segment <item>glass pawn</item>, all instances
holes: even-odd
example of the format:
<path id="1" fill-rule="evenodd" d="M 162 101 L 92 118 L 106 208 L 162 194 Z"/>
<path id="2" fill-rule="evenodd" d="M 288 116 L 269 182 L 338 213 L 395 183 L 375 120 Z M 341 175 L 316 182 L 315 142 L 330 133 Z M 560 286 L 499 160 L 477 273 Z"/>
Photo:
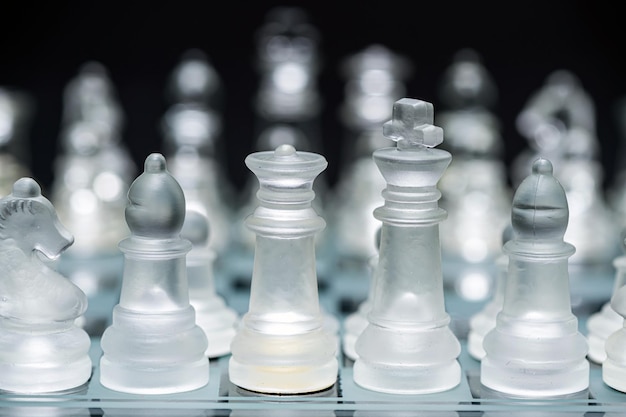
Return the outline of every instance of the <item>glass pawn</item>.
<path id="1" fill-rule="evenodd" d="M 599 364 L 603 363 L 606 358 L 605 342 L 608 337 L 622 327 L 624 318 L 611 307 L 611 302 L 609 299 L 602 307 L 599 311 L 589 316 L 586 325 L 588 331 L 587 338 L 589 346 L 588 358 L 594 362 Z M 626 254 L 618 257 L 612 262 L 615 269 L 615 277 L 612 294 L 615 294 L 626 282 Z M 622 234 L 622 250 L 626 253 L 626 230 Z"/>
<path id="2" fill-rule="evenodd" d="M 309 152 L 297 152 L 292 145 L 281 145 L 273 151 L 264 151 L 251 154 L 245 160 L 246 165 L 257 176 L 259 183 L 258 197 L 261 205 L 246 220 L 246 226 L 256 234 L 256 240 L 249 309 L 242 319 L 231 345 L 232 354 L 229 364 L 229 376 L 232 383 L 247 390 L 273 394 L 298 394 L 326 390 L 335 384 L 338 370 L 336 337 L 326 330 L 318 296 L 315 247 L 315 234 L 325 228 L 325 221 L 312 209 L 314 179 L 328 166 L 324 156 Z"/>
<path id="3" fill-rule="evenodd" d="M 481 362 L 481 383 L 486 390 L 513 397 L 525 397 L 529 398 L 570 396 L 586 392 L 589 384 L 589 364 L 586 358 L 588 347 L 585 339 L 578 329 L 578 320 L 571 310 L 568 265 L 568 259 L 574 254 L 575 248 L 563 240 L 568 225 L 569 213 L 567 200 L 564 189 L 553 175 L 553 168 L 550 160 L 539 158 L 533 164 L 531 174 L 519 185 L 514 196 L 511 215 L 513 238 L 503 246 L 509 257 L 508 273 L 503 306 L 497 317 L 496 327 L 485 336 L 483 346 L 486 353 Z"/>
<path id="4" fill-rule="evenodd" d="M 41 194 L 41 188 L 32 178 L 24 177 L 15 182 L 11 193 L 0 200 L 0 299 L 0 390 L 23 393 L 44 393 L 74 390 L 85 384 L 91 376 L 92 364 L 89 354 L 90 342 L 88 334 L 74 323 L 86 312 L 88 303 L 86 295 L 73 283 L 50 267 L 50 260 L 58 258 L 74 241 L 73 235 L 61 224 L 52 203 Z"/>
<path id="5" fill-rule="evenodd" d="M 624 327 L 624 317 L 626 317 L 626 289 L 622 285 L 614 294 L 611 299 L 611 307 L 621 318 L 622 326 L 608 337 L 605 342 L 605 349 L 606 357 L 602 364 L 602 380 L 610 387 L 621 392 L 626 392 L 626 359 L 624 354 L 626 345 L 626 327 Z"/>
<path id="6" fill-rule="evenodd" d="M 437 203 L 441 195 L 436 185 L 451 160 L 450 152 L 433 148 L 443 141 L 443 130 L 433 125 L 434 114 L 433 105 L 425 101 L 404 98 L 394 102 L 393 119 L 382 126 L 384 134 L 397 142 L 397 146 L 378 149 L 372 155 L 388 185 L 383 192 L 385 204 L 374 211 L 374 216 L 382 222 L 379 258 L 373 304 L 368 316 L 369 324 L 357 339 L 355 347 L 358 357 L 354 363 L 354 382 L 367 389 L 396 394 L 421 394 L 445 391 L 458 385 L 461 380 L 461 368 L 457 359 L 461 351 L 460 343 L 449 327 L 451 319 L 445 309 L 438 224 L 447 216 Z"/>
<path id="7" fill-rule="evenodd" d="M 167 170 L 165 158 L 161 154 L 153 153 L 146 158 L 143 172 L 131 185 L 128 192 L 129 203 L 125 211 L 126 220 L 132 236 L 120 242 L 119 248 L 124 253 L 124 269 L 119 303 L 113 308 L 112 323 L 104 332 L 101 339 L 100 381 L 103 386 L 118 391 L 139 394 L 164 394 L 188 391 L 202 387 L 209 382 L 208 360 L 204 353 L 208 344 L 206 335 L 196 323 L 195 309 L 190 305 L 186 268 L 186 255 L 191 249 L 191 243 L 181 238 L 180 233 L 185 217 L 185 201 L 182 188 Z"/>
<path id="8" fill-rule="evenodd" d="M 192 243 L 192 250 L 188 253 L 186 260 L 190 302 L 196 313 L 196 322 L 203 330 L 207 336 L 209 343 L 205 353 L 210 359 L 230 353 L 230 344 L 235 334 L 235 330 L 238 319 L 238 313 L 227 306 L 224 299 L 216 293 L 213 269 L 216 254 L 209 244 L 209 237 L 210 233 L 208 220 L 203 210 L 188 208 L 181 233 L 181 237 L 188 240 Z"/>
<path id="9" fill-rule="evenodd" d="M 485 354 L 483 346 L 484 336 L 496 326 L 496 320 L 497 314 L 501 311 L 504 300 L 504 295 L 508 270 L 508 256 L 503 253 L 495 260 L 496 266 L 496 276 L 494 288 L 494 293 L 492 299 L 484 306 L 482 310 L 472 316 L 469 322 L 470 329 L 468 334 L 467 343 L 468 353 L 477 360 L 481 360 Z M 502 234 L 502 244 L 506 244 L 512 237 L 512 228 L 507 225 Z"/>
<path id="10" fill-rule="evenodd" d="M 368 296 L 358 307 L 356 311 L 346 317 L 344 324 L 344 328 L 342 340 L 342 349 L 345 356 L 352 360 L 356 360 L 357 356 L 355 349 L 355 344 L 358 337 L 368 325 L 368 315 L 371 309 L 374 296 L 374 291 L 376 280 L 376 266 L 379 259 L 379 255 L 373 255 L 368 262 L 370 279 L 369 286 Z M 380 227 L 376 236 L 376 247 L 380 246 Z"/>

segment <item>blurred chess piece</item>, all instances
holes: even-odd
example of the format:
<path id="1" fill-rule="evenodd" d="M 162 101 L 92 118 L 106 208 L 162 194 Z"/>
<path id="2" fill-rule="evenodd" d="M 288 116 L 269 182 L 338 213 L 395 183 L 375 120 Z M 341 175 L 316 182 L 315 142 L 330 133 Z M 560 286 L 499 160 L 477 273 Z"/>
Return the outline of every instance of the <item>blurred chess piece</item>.
<path id="1" fill-rule="evenodd" d="M 67 84 L 64 97 L 63 121 L 60 140 L 61 150 L 54 162 L 54 181 L 52 187 L 52 199 L 59 213 L 59 217 L 75 235 L 76 242 L 68 253 L 83 256 L 118 253 L 117 243 L 129 233 L 123 219 L 123 211 L 126 204 L 126 192 L 135 173 L 135 165 L 126 147 L 122 144 L 123 112 L 107 70 L 100 63 L 90 62 L 81 67 L 78 75 Z"/>
<path id="2" fill-rule="evenodd" d="M 489 265 L 501 254 L 501 232 L 509 221 L 512 192 L 509 187 L 506 167 L 503 160 L 504 142 L 500 132 L 500 123 L 492 110 L 497 100 L 497 91 L 494 80 L 485 67 L 479 54 L 471 49 L 463 49 L 456 53 L 453 62 L 443 75 L 440 90 L 440 97 L 445 109 L 438 114 L 437 123 L 443 128 L 446 138 L 444 148 L 453 154 L 452 162 L 442 178 L 439 186 L 442 193 L 441 205 L 448 213 L 448 218 L 441 224 L 442 254 L 446 268 L 450 269 L 452 265 L 478 264 Z M 457 272 L 449 272 L 445 276 L 459 276 Z"/>
<path id="3" fill-rule="evenodd" d="M 626 360 L 623 353 L 626 349 L 626 326 L 624 326 L 626 314 L 626 288 L 623 284 L 621 287 L 615 289 L 610 302 L 610 308 L 618 315 L 620 319 L 614 318 L 613 320 L 621 322 L 620 326 L 610 334 L 604 342 L 605 354 L 606 356 L 602 362 L 602 379 L 607 385 L 620 392 L 626 392 Z M 606 324 L 610 324 L 607 320 Z"/>
<path id="4" fill-rule="evenodd" d="M 178 62 L 172 71 L 169 78 L 166 89 L 166 98 L 169 104 L 180 103 L 201 103 L 219 112 L 223 109 L 224 101 L 224 93 L 223 82 L 220 75 L 212 64 L 205 51 L 195 48 L 184 51 Z"/>
<path id="5" fill-rule="evenodd" d="M 82 66 L 77 76 L 69 82 L 65 90 L 59 153 L 54 160 L 54 178 L 51 189 L 51 201 L 55 204 L 60 219 L 74 235 L 76 243 L 59 258 L 58 268 L 84 291 L 92 301 L 99 296 L 107 297 L 94 305 L 106 303 L 110 304 L 117 293 L 122 265 L 122 257 L 117 245 L 128 233 L 123 214 L 127 201 L 126 194 L 136 169 L 129 152 L 122 142 L 123 114 L 115 89 L 106 69 L 100 63 L 90 62 Z M 85 316 L 87 328 L 92 335 L 103 330 L 108 312 L 100 312 L 93 307 Z"/>
<path id="6" fill-rule="evenodd" d="M 588 317 L 586 325 L 588 333 L 587 337 L 589 345 L 589 351 L 588 355 L 589 359 L 596 363 L 601 364 L 606 358 L 606 353 L 605 344 L 608 337 L 623 327 L 624 318 L 613 309 L 610 299 L 602 306 L 600 310 L 592 314 Z M 622 242 L 622 255 L 615 258 L 613 262 L 613 266 L 615 270 L 615 274 L 612 294 L 616 294 L 626 283 L 626 230 L 621 233 Z"/>
<path id="7" fill-rule="evenodd" d="M 108 69 L 101 63 L 97 61 L 87 61 L 80 67 L 77 75 L 68 82 L 64 90 L 63 99 L 62 126 L 67 126 L 77 121 L 88 120 L 97 120 L 105 124 L 113 131 L 112 135 L 118 138 L 125 123 L 125 118 L 118 94 L 110 76 Z"/>
<path id="8" fill-rule="evenodd" d="M 0 197 L 10 194 L 15 181 L 22 177 L 30 175 L 30 156 L 29 131 L 33 110 L 32 99 L 25 93 L 5 87 L 0 87 Z"/>
<path id="9" fill-rule="evenodd" d="M 232 244 L 231 229 L 232 218 L 231 209 L 233 190 L 219 157 L 216 153 L 217 141 L 221 128 L 221 119 L 214 110 L 201 103 L 176 103 L 168 109 L 163 119 L 164 149 L 169 161 L 170 171 L 179 182 L 185 193 L 186 199 L 190 205 L 196 205 L 202 209 L 207 217 L 212 231 L 209 244 L 218 254 L 222 253 Z"/>
<path id="10" fill-rule="evenodd" d="M 190 305 L 186 263 L 186 255 L 193 248 L 189 241 L 180 237 L 185 217 L 186 207 L 183 190 L 174 178 L 167 170 L 165 158 L 161 154 L 153 153 L 146 158 L 143 173 L 134 180 L 128 191 L 128 205 L 125 210 L 125 218 L 131 233 L 129 237 L 120 242 L 119 246 L 124 255 L 124 268 L 119 303 L 114 306 L 111 325 L 106 328 L 100 342 L 103 354 L 100 360 L 100 381 L 103 386 L 116 391 L 139 394 L 164 394 L 184 392 L 199 388 L 207 384 L 209 379 L 209 363 L 205 354 L 208 344 L 206 334 L 196 323 L 195 309 Z"/>
<path id="11" fill-rule="evenodd" d="M 604 169 L 599 159 L 600 145 L 596 130 L 595 107 L 591 97 L 574 74 L 566 70 L 558 70 L 549 75 L 544 86 L 530 97 L 517 119 L 517 129 L 527 139 L 529 148 L 516 157 L 512 167 L 512 177 L 514 184 L 519 183 L 520 173 L 526 171 L 532 159 L 541 156 L 551 160 L 553 164 L 555 175 L 559 178 L 568 198 L 570 220 L 565 239 L 576 247 L 576 252 L 570 260 L 574 265 L 588 266 L 608 264 L 619 252 L 619 230 L 614 227 L 616 220 L 609 206 L 603 189 Z"/>
<path id="12" fill-rule="evenodd" d="M 255 65 L 260 77 L 260 85 L 254 101 L 256 113 L 260 116 L 261 132 L 265 123 L 286 122 L 296 123 L 304 128 L 310 122 L 316 123 L 322 104 L 321 97 L 317 84 L 317 78 L 321 67 L 320 46 L 320 35 L 318 29 L 313 25 L 307 12 L 299 7 L 277 7 L 267 13 L 263 24 L 256 33 L 256 60 Z M 312 144 L 316 147 L 320 145 L 318 135 L 310 135 Z M 318 133 L 312 130 L 310 134 Z"/>
<path id="13" fill-rule="evenodd" d="M 230 343 L 235 334 L 236 326 L 239 320 L 238 313 L 227 306 L 225 301 L 216 291 L 214 268 L 216 254 L 209 244 L 210 228 L 206 214 L 190 205 L 187 209 L 181 233 L 181 237 L 190 241 L 193 249 L 186 255 L 187 274 L 190 304 L 194 307 L 196 314 L 196 322 L 204 331 L 208 339 L 208 347 L 205 353 L 210 358 L 215 358 L 230 353 Z"/>
<path id="14" fill-rule="evenodd" d="M 368 325 L 368 315 L 371 310 L 374 297 L 374 293 L 376 285 L 376 268 L 379 259 L 378 255 L 373 255 L 368 262 L 369 281 L 367 298 L 359 304 L 357 310 L 347 316 L 344 321 L 344 328 L 342 340 L 342 349 L 345 356 L 352 360 L 356 360 L 358 356 L 355 350 L 355 343 L 359 336 Z M 376 236 L 376 246 L 380 247 L 380 227 Z"/>
<path id="15" fill-rule="evenodd" d="M 616 215 L 617 221 L 624 227 L 626 227 L 626 96 L 616 101 L 613 107 L 613 119 L 616 125 L 616 132 L 619 138 L 615 156 L 615 166 L 612 178 L 607 188 L 607 199 L 611 208 Z"/>
<path id="16" fill-rule="evenodd" d="M 0 200 L 0 297 L 2 301 L 0 311 L 0 390 L 32 394 L 71 391 L 83 386 L 91 376 L 90 341 L 88 334 L 74 323 L 86 312 L 88 302 L 85 294 L 65 277 L 54 270 L 46 259 L 55 259 L 73 243 L 73 236 L 59 221 L 53 206 L 41 193 L 41 188 L 32 178 L 24 177 L 15 182 L 11 193 Z"/>
<path id="17" fill-rule="evenodd" d="M 383 123 L 390 119 L 394 102 L 404 96 L 406 91 L 406 82 L 412 72 L 412 66 L 409 59 L 380 44 L 373 44 L 346 59 L 342 64 L 341 72 L 346 81 L 344 99 L 340 109 L 340 118 L 346 131 L 343 142 L 342 157 L 338 181 L 333 191 L 332 198 L 328 205 L 330 227 L 333 238 L 333 248 L 337 250 L 341 261 L 350 260 L 360 263 L 367 263 L 370 258 L 376 255 L 375 236 L 382 223 L 373 216 L 373 210 L 383 204 L 384 200 L 381 194 L 386 184 L 372 157 L 372 153 L 377 149 L 390 146 L 393 142 L 384 136 L 381 127 Z"/>
<path id="18" fill-rule="evenodd" d="M 595 135 L 596 127 L 595 105 L 590 95 L 583 87 L 581 81 L 575 74 L 568 70 L 558 70 L 549 74 L 542 86 L 528 98 L 516 120 L 517 131 L 527 140 L 527 148 L 518 155 L 514 161 L 510 172 L 513 186 L 517 187 L 526 176 L 535 160 L 539 157 L 545 157 L 551 160 L 555 170 L 558 171 L 560 163 L 568 146 L 568 130 L 572 128 L 581 128 Z"/>
<path id="19" fill-rule="evenodd" d="M 255 119 L 253 151 L 270 151 L 283 144 L 288 144 L 302 151 L 322 153 L 322 145 L 320 119 L 322 99 L 318 86 L 318 76 L 321 68 L 320 43 L 320 33 L 313 24 L 307 11 L 299 7 L 276 7 L 267 12 L 262 25 L 255 34 L 255 44 L 256 52 L 254 65 L 258 75 L 259 85 L 253 100 Z M 258 182 L 253 175 L 249 175 L 242 191 L 240 216 L 245 217 L 251 213 L 257 205 Z M 315 183 L 316 198 L 313 203 L 316 210 L 323 216 L 325 211 L 324 204 L 328 187 L 323 172 Z M 254 234 L 241 224 L 237 230 L 239 244 L 244 251 L 251 253 L 254 248 Z M 322 241 L 325 231 L 316 236 L 317 242 Z"/>
<path id="20" fill-rule="evenodd" d="M 467 339 L 467 349 L 469 354 L 475 359 L 480 360 L 484 357 L 485 353 L 483 346 L 484 336 L 496 326 L 497 314 L 501 311 L 503 304 L 506 285 L 506 280 L 508 273 L 508 255 L 504 252 L 495 260 L 496 266 L 496 271 L 495 282 L 493 286 L 493 296 L 478 313 L 474 314 L 470 319 L 469 326 L 470 327 Z M 512 237 L 512 229 L 509 224 L 502 233 L 502 245 L 506 244 Z"/>
<path id="21" fill-rule="evenodd" d="M 565 237 L 576 246 L 576 253 L 572 256 L 571 261 L 576 266 L 608 266 L 619 253 L 620 244 L 619 239 L 620 228 L 615 225 L 620 223 L 608 204 L 603 187 L 604 169 L 600 160 L 596 157 L 599 144 L 593 133 L 581 128 L 569 129 L 568 136 L 568 147 L 558 169 L 562 184 L 566 192 L 570 209 L 570 223 Z"/>
<path id="22" fill-rule="evenodd" d="M 504 246 L 509 262 L 503 305 L 497 317 L 496 326 L 485 335 L 483 345 L 486 354 L 481 361 L 481 390 L 488 399 L 491 394 L 521 398 L 546 398 L 579 396 L 587 399 L 589 382 L 589 364 L 586 358 L 588 347 L 586 339 L 579 331 L 577 317 L 572 313 L 568 266 L 569 259 L 576 249 L 563 239 L 568 226 L 569 210 L 565 191 L 553 174 L 553 166 L 549 160 L 538 158 L 533 165 L 531 174 L 517 187 L 512 204 L 512 220 L 513 237 Z"/>

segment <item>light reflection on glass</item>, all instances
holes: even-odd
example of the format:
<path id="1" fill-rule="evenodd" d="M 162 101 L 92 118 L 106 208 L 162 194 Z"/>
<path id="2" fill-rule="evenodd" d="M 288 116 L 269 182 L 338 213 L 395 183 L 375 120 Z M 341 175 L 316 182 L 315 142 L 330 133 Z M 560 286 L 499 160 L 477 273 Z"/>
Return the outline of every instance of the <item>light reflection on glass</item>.
<path id="1" fill-rule="evenodd" d="M 475 271 L 461 275 L 455 283 L 457 293 L 464 299 L 471 301 L 481 301 L 487 298 L 491 289 L 491 281 L 490 276 L 486 273 Z"/>
<path id="2" fill-rule="evenodd" d="M 102 200 L 107 202 L 119 199 L 124 190 L 124 185 L 122 179 L 114 173 L 106 170 L 105 172 L 99 173 L 94 180 L 93 186 L 95 194 Z"/>

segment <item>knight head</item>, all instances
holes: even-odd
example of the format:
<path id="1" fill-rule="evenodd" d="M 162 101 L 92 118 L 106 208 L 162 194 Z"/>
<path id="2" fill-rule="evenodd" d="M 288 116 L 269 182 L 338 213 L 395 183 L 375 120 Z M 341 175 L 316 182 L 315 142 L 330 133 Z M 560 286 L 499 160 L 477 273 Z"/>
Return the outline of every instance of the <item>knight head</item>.
<path id="1" fill-rule="evenodd" d="M 37 251 L 51 259 L 57 258 L 63 251 L 73 244 L 74 240 L 73 236 L 61 223 L 51 202 L 42 195 L 40 186 L 31 178 L 25 177 L 16 181 L 13 186 L 12 193 L 0 200 L 0 240 L 10 242 L 27 254 Z"/>

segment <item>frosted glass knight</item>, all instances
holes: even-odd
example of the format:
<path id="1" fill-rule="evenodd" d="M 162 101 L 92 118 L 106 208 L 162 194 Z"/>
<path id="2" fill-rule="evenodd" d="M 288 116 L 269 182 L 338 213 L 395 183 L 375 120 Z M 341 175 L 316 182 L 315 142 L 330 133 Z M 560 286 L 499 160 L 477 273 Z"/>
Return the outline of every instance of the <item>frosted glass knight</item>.
<path id="1" fill-rule="evenodd" d="M 85 313 L 88 304 L 86 295 L 74 284 L 51 267 L 50 260 L 56 258 L 73 243 L 73 235 L 60 223 L 53 206 L 41 193 L 41 188 L 32 178 L 24 177 L 14 183 L 12 193 L 0 200 L 0 324 L 0 390 L 24 393 L 42 393 L 66 391 L 78 388 L 86 383 L 91 376 L 92 364 L 89 356 L 90 342 L 88 334 L 74 323 Z"/>

